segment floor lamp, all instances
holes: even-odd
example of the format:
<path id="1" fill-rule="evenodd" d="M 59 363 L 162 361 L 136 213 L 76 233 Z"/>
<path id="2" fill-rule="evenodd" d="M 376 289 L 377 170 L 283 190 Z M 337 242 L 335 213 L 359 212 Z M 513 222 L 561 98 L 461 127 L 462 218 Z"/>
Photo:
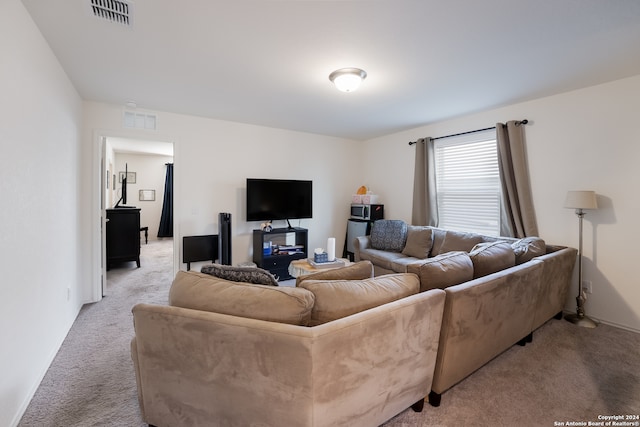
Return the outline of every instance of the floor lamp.
<path id="1" fill-rule="evenodd" d="M 585 214 L 584 209 L 597 209 L 596 195 L 594 191 L 568 191 L 565 202 L 564 207 L 574 209 L 579 221 L 579 237 L 578 260 L 578 295 L 576 299 L 577 303 L 577 311 L 575 315 L 569 315 L 564 318 L 569 321 L 579 326 L 590 328 L 595 328 L 598 324 L 584 314 L 584 304 L 586 300 L 586 295 L 583 289 L 582 276 L 582 253 L 583 231 L 582 227 L 583 223 L 583 218 Z"/>

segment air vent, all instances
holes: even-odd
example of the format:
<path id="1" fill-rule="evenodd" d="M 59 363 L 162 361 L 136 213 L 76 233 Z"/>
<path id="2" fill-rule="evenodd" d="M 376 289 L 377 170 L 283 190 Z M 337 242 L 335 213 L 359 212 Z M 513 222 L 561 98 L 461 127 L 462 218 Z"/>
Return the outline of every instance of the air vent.
<path id="1" fill-rule="evenodd" d="M 153 130 L 157 130 L 157 117 L 155 114 L 126 111 L 124 111 L 123 120 L 123 126 L 126 128 Z"/>
<path id="2" fill-rule="evenodd" d="M 90 0 L 90 6 L 94 16 L 100 18 L 127 26 L 132 26 L 132 5 L 128 2 L 120 0 Z"/>

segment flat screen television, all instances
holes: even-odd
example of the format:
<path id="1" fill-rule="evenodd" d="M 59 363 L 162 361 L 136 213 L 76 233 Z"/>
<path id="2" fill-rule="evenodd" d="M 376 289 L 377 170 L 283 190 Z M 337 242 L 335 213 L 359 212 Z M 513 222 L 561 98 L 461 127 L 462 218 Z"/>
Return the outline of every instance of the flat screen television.
<path id="1" fill-rule="evenodd" d="M 115 208 L 130 208 L 130 206 L 124 206 L 127 202 L 127 183 L 128 169 L 128 165 L 129 164 L 125 163 L 125 172 L 122 181 L 121 193 L 121 197 L 118 201 L 114 207 Z M 119 204 L 122 203 L 122 205 Z"/>
<path id="2" fill-rule="evenodd" d="M 296 219 L 312 218 L 312 181 L 305 180 L 264 179 L 246 178 L 246 215 L 247 221 L 285 220 Z"/>

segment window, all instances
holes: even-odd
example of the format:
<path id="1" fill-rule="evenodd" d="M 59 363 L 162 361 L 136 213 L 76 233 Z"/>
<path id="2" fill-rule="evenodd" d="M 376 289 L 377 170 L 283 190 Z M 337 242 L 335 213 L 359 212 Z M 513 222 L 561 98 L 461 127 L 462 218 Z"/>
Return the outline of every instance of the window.
<path id="1" fill-rule="evenodd" d="M 487 131 L 434 141 L 437 210 L 438 214 L 438 227 L 467 232 L 473 232 L 495 236 L 500 235 L 501 199 L 501 186 L 499 172 L 495 131 Z"/>

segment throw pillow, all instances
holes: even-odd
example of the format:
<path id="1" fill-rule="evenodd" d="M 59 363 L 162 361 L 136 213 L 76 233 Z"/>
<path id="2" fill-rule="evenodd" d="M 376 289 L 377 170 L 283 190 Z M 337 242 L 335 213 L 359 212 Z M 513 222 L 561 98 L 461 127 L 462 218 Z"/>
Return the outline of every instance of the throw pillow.
<path id="1" fill-rule="evenodd" d="M 287 287 L 277 287 L 230 281 L 206 274 L 190 271 L 179 271 L 176 276 L 170 289 L 169 298 L 169 304 L 173 306 L 275 322 L 305 326 L 309 324 L 315 297 L 310 291 L 301 288 Z"/>
<path id="2" fill-rule="evenodd" d="M 397 252 L 401 252 L 405 245 L 407 234 L 407 224 L 401 220 L 378 220 L 373 223 L 371 231 L 371 245 L 373 249 Z"/>
<path id="3" fill-rule="evenodd" d="M 202 266 L 201 272 L 205 274 L 236 282 L 241 282 L 274 286 L 278 286 L 278 283 L 275 277 L 269 272 L 263 269 L 255 267 L 235 267 L 226 265 L 214 264 Z"/>
<path id="4" fill-rule="evenodd" d="M 461 251 L 470 252 L 475 245 L 482 242 L 482 236 L 473 233 L 469 233 L 447 230 L 439 254 L 440 254 L 452 251 Z"/>
<path id="5" fill-rule="evenodd" d="M 516 264 L 521 264 L 530 260 L 535 257 L 543 255 L 546 253 L 546 244 L 544 240 L 538 237 L 527 237 L 518 240 L 511 245 L 515 253 L 516 260 Z"/>
<path id="6" fill-rule="evenodd" d="M 435 256 L 420 263 L 411 264 L 407 266 L 407 271 L 418 275 L 420 282 L 420 292 L 438 288 L 445 289 L 450 286 L 456 285 L 473 279 L 473 264 L 467 252 L 459 251 L 452 251 Z"/>
<path id="7" fill-rule="evenodd" d="M 314 280 L 307 280 L 301 283 L 301 287 L 310 291 L 315 295 L 315 301 L 311 315 L 310 326 L 318 325 L 351 315 L 362 311 L 418 293 L 420 285 L 418 278 L 415 274 L 400 273 L 380 276 L 373 278 L 361 280 L 338 280 L 334 281 Z"/>
<path id="8" fill-rule="evenodd" d="M 482 243 L 478 244 L 472 249 L 469 255 L 473 264 L 473 279 L 477 278 L 515 266 L 515 254 L 509 242 L 497 241 L 498 242 Z"/>
<path id="9" fill-rule="evenodd" d="M 374 277 L 374 267 L 370 260 L 363 260 L 344 267 L 322 271 L 297 277 L 296 282 L 296 286 L 300 286 L 300 283 L 306 280 L 359 280 Z"/>
<path id="10" fill-rule="evenodd" d="M 421 259 L 428 258 L 431 249 L 433 244 L 433 233 L 431 228 L 424 226 L 408 226 L 406 243 L 404 249 L 402 250 L 402 254 Z"/>

